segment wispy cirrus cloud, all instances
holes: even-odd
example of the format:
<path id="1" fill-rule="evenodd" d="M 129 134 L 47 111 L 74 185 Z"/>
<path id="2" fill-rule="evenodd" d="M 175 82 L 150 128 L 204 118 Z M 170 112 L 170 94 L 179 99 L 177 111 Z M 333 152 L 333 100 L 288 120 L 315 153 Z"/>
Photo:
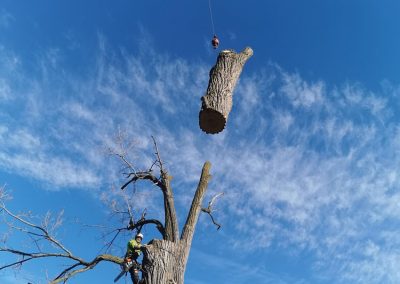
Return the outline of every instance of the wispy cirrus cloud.
<path id="1" fill-rule="evenodd" d="M 14 53 L 7 50 L 4 46 L 0 45 L 0 66 L 1 64 L 0 71 L 0 104 L 12 99 L 15 86 L 13 83 L 18 80 L 18 74 L 16 74 L 16 70 L 20 62 L 19 58 Z"/>
<path id="2" fill-rule="evenodd" d="M 305 81 L 297 74 L 289 74 L 285 72 L 281 72 L 282 85 L 280 91 L 283 95 L 287 96 L 291 104 L 296 107 L 300 106 L 307 107 L 311 107 L 316 104 L 323 103 L 323 94 L 325 86 L 323 82 L 319 81 L 315 83 L 309 83 Z"/>
<path id="3" fill-rule="evenodd" d="M 0 154 L 0 164 L 3 169 L 13 172 L 17 172 L 24 176 L 29 176 L 49 183 L 49 186 L 64 186 L 83 187 L 97 185 L 99 184 L 99 179 L 92 171 L 64 156 L 52 153 L 53 149 L 47 143 L 43 143 L 42 138 L 26 129 L 13 129 L 11 130 L 4 126 L 0 126 L 0 143 L 2 146 L 2 150 Z"/>
<path id="4" fill-rule="evenodd" d="M 393 236 L 398 232 L 399 177 L 397 171 L 400 161 L 399 127 L 397 114 L 399 105 L 395 103 L 398 88 L 386 82 L 385 89 L 371 92 L 358 83 L 331 87 L 324 81 L 308 82 L 297 73 L 289 73 L 276 66 L 260 71 L 247 70 L 243 73 L 234 97 L 234 106 L 225 131 L 217 136 L 204 135 L 198 128 L 199 99 L 205 90 L 208 78 L 208 67 L 202 62 L 191 63 L 186 60 L 159 53 L 149 48 L 132 53 L 107 49 L 107 40 L 100 36 L 96 63 L 87 74 L 70 74 L 63 71 L 61 50 L 53 48 L 43 54 L 38 63 L 42 72 L 36 76 L 26 73 L 18 63 L 14 68 L 15 78 L 26 79 L 25 89 L 16 87 L 15 79 L 8 77 L 5 69 L 1 69 L 0 82 L 4 82 L 3 92 L 18 102 L 17 110 L 1 105 L 3 118 L 0 127 L 0 162 L 2 169 L 19 173 L 59 187 L 95 187 L 105 182 L 115 179 L 116 165 L 108 160 L 102 151 L 102 146 L 112 146 L 115 132 L 121 128 L 138 141 L 135 156 L 139 169 L 151 161 L 152 145 L 149 141 L 150 134 L 155 136 L 167 165 L 172 175 L 179 208 L 186 208 L 198 178 L 202 163 L 207 159 L 213 163 L 213 179 L 210 189 L 211 194 L 223 190 L 226 194 L 220 204 L 219 218 L 236 232 L 244 236 L 249 250 L 280 248 L 292 255 L 306 252 L 315 255 L 316 260 L 310 264 L 318 275 L 331 277 L 329 283 L 341 283 L 348 281 L 355 283 L 396 283 L 400 276 L 391 268 L 398 266 L 399 260 L 392 248 L 398 243 Z M 17 58 L 3 48 L 1 60 L 11 63 Z M 236 248 L 242 243 L 228 237 L 228 241 Z"/>

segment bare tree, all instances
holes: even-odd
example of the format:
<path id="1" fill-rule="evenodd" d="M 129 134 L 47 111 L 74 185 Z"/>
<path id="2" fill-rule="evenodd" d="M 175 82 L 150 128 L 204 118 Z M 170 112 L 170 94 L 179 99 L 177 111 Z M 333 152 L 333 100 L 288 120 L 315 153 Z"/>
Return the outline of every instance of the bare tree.
<path id="1" fill-rule="evenodd" d="M 181 232 L 179 229 L 171 181 L 171 177 L 168 173 L 161 158 L 155 139 L 153 138 L 155 160 L 146 170 L 137 170 L 127 157 L 127 153 L 131 146 L 123 144 L 123 138 L 119 137 L 119 149 L 109 149 L 110 153 L 118 157 L 124 166 L 124 173 L 127 179 L 126 183 L 120 187 L 124 191 L 129 186 L 141 181 L 152 183 L 161 194 L 163 199 L 164 215 L 164 221 L 146 218 L 146 211 L 142 212 L 141 217 L 137 220 L 133 219 L 132 208 L 127 201 L 123 208 L 114 207 L 114 212 L 124 214 L 128 217 L 126 226 L 113 230 L 113 237 L 106 245 L 109 249 L 122 231 L 136 230 L 140 231 L 144 226 L 155 225 L 160 234 L 160 239 L 152 239 L 143 250 L 143 278 L 146 284 L 184 284 L 184 275 L 193 237 L 200 212 L 205 212 L 210 215 L 213 222 L 219 229 L 220 225 L 216 223 L 212 215 L 214 201 L 223 194 L 216 195 L 209 203 L 207 208 L 202 208 L 202 203 L 211 177 L 210 172 L 211 165 L 208 161 L 204 163 L 198 185 L 184 226 Z M 50 284 L 63 283 L 74 276 L 92 269 L 101 262 L 105 261 L 119 265 L 123 263 L 123 258 L 107 253 L 97 255 L 88 260 L 81 258 L 70 250 L 57 239 L 55 232 L 62 223 L 62 214 L 55 216 L 48 214 L 40 224 L 32 222 L 30 216 L 12 213 L 6 206 L 5 202 L 7 195 L 3 187 L 0 191 L 0 209 L 9 228 L 24 233 L 32 239 L 32 250 L 18 249 L 7 246 L 7 240 L 0 247 L 0 252 L 14 255 L 18 257 L 15 261 L 6 264 L 0 267 L 1 270 L 22 265 L 29 261 L 42 258 L 58 258 L 65 259 L 68 265 L 51 280 Z"/>

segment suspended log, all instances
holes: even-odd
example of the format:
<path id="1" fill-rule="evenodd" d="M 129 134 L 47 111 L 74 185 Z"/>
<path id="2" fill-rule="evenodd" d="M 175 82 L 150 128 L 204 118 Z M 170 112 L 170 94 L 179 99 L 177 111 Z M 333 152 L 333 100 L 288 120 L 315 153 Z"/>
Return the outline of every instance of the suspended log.
<path id="1" fill-rule="evenodd" d="M 202 102 L 202 106 L 199 115 L 199 120 L 200 128 L 205 132 L 211 134 L 215 134 L 220 132 L 224 129 L 230 112 L 232 107 L 232 99 L 233 93 L 236 83 L 247 60 L 253 55 L 253 51 L 250 47 L 246 47 L 242 52 L 236 53 L 231 50 L 224 50 L 220 52 L 215 65 L 210 71 L 209 77 L 209 82 L 206 94 L 201 98 Z"/>

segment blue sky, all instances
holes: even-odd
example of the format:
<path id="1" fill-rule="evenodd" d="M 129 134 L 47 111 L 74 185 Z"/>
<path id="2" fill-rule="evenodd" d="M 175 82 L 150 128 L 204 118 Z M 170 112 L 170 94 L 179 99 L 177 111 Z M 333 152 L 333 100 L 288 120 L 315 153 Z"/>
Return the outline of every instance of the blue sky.
<path id="1" fill-rule="evenodd" d="M 113 145 L 119 128 L 136 141 L 132 156 L 138 168 L 145 168 L 152 160 L 151 134 L 156 137 L 163 158 L 172 176 L 180 224 L 184 220 L 204 162 L 211 161 L 213 177 L 206 200 L 219 192 L 226 192 L 217 204 L 216 218 L 224 226 L 217 232 L 206 215 L 200 217 L 185 277 L 187 284 L 224 283 L 399 283 L 400 176 L 399 80 L 400 68 L 400 1 L 345 0 L 325 1 L 230 1 L 212 0 L 215 28 L 221 42 L 221 49 L 241 50 L 248 45 L 254 49 L 254 56 L 247 62 L 235 91 L 233 107 L 225 131 L 217 135 L 206 135 L 197 127 L 200 99 L 207 87 L 208 73 L 218 55 L 209 45 L 212 34 L 207 0 L 191 1 L 93 1 L 60 0 L 20 1 L 3 0 L 0 5 L 0 181 L 13 196 L 7 207 L 17 212 L 30 210 L 38 219 L 49 211 L 56 215 L 63 209 L 64 224 L 56 235 L 75 253 L 89 259 L 98 253 L 103 244 L 100 231 L 86 224 L 118 226 L 118 220 L 111 218 L 103 200 L 119 199 L 119 193 L 110 188 L 123 184 L 117 163 L 106 154 L 105 148 Z M 42 261 L 23 266 L 22 270 L 0 272 L 0 283 L 44 283 L 62 269 L 63 263 Z M 161 198 L 151 186 L 140 184 L 132 194 L 138 210 L 148 207 L 148 216 L 161 216 L 157 206 Z M 118 271 L 113 265 L 102 264 L 94 270 L 71 279 L 69 283 L 111 283 Z M 121 255 L 129 236 L 123 236 L 117 240 L 114 252 Z M 22 235 L 14 234 L 9 238 L 13 246 L 26 245 Z M 158 236 L 150 227 L 145 232 L 145 241 Z M 5 226 L 0 224 L 0 233 L 7 233 Z M 0 264 L 8 259 L 2 254 Z"/>

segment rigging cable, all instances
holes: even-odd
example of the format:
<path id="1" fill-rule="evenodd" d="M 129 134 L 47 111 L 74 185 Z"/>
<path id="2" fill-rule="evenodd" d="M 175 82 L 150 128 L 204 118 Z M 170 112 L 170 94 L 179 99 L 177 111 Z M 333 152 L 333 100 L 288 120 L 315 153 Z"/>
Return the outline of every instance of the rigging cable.
<path id="1" fill-rule="evenodd" d="M 213 35 L 215 35 L 215 31 L 213 17 L 211 5 L 211 0 L 207 1 L 209 2 L 209 6 L 210 16 L 211 22 L 213 33 Z"/>

